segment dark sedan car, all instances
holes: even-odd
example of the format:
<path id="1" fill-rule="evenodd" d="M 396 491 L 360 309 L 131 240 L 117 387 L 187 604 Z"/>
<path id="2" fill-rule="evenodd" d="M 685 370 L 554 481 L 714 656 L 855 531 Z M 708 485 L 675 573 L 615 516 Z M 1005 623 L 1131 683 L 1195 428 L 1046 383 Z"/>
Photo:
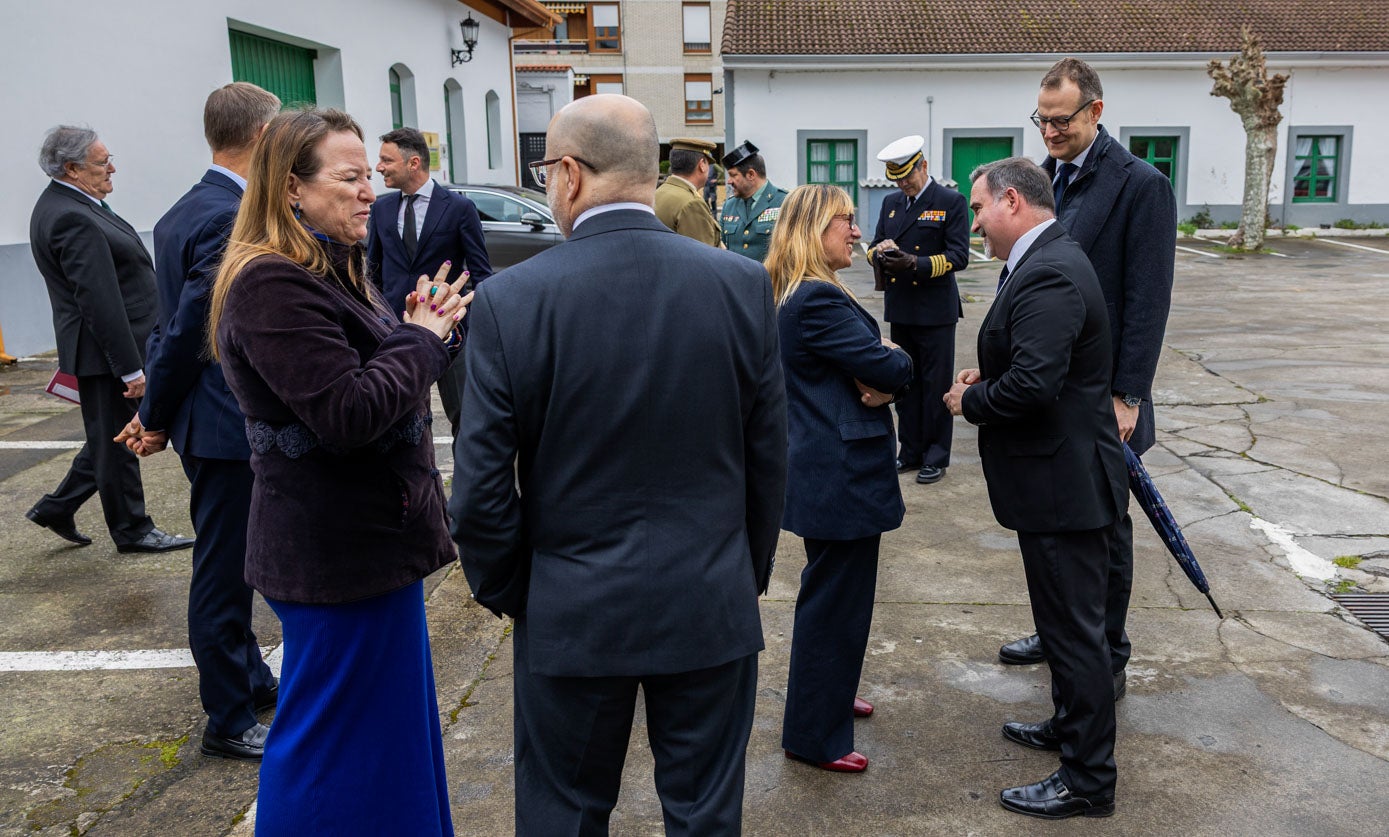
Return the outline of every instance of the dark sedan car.
<path id="1" fill-rule="evenodd" d="M 510 186 L 449 184 L 449 189 L 470 199 L 478 209 L 490 263 L 495 270 L 516 264 L 560 242 L 562 236 L 550 213 L 544 193 L 522 187 Z"/>

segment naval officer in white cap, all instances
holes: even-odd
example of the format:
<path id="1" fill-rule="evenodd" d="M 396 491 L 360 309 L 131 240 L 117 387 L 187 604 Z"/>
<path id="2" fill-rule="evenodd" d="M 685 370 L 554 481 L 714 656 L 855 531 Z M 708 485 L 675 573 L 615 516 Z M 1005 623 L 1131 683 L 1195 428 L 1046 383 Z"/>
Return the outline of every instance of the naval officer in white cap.
<path id="1" fill-rule="evenodd" d="M 963 312 L 954 273 L 965 268 L 968 260 L 969 220 L 966 199 L 958 192 L 940 185 L 929 176 L 922 135 L 910 135 L 887 145 L 877 156 L 899 190 L 884 197 L 869 255 L 881 281 L 885 302 L 885 320 L 890 323 L 890 339 L 910 354 L 915 366 L 910 390 L 897 399 L 899 450 L 896 464 L 899 471 L 917 470 L 916 482 L 927 485 L 940 480 L 949 464 L 953 421 L 941 398 L 951 387 L 954 365 L 955 327 Z"/>

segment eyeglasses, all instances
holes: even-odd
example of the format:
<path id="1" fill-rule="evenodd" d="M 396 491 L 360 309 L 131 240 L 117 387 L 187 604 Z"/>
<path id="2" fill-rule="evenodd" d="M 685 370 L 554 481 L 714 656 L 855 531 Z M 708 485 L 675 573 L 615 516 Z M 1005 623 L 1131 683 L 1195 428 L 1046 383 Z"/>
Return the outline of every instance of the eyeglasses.
<path id="1" fill-rule="evenodd" d="M 1040 117 L 1036 109 L 1030 117 L 1031 121 L 1042 131 L 1049 125 L 1062 132 L 1068 130 L 1071 121 L 1080 113 L 1096 101 L 1096 99 L 1092 99 L 1083 104 L 1069 116 L 1061 117 Z"/>
<path id="2" fill-rule="evenodd" d="M 547 182 L 548 168 L 568 157 L 596 172 L 598 171 L 594 165 L 574 155 L 564 155 L 558 158 L 529 162 L 528 167 L 536 183 L 543 188 Z"/>
<path id="3" fill-rule="evenodd" d="M 114 159 L 114 155 L 108 155 L 106 159 L 102 161 L 82 161 L 81 165 L 89 165 L 104 169 L 112 165 Z"/>
<path id="4" fill-rule="evenodd" d="M 850 228 L 855 228 L 858 226 L 856 222 L 856 217 L 854 213 L 847 213 L 845 214 L 839 214 L 832 216 L 832 220 L 844 220 Z"/>

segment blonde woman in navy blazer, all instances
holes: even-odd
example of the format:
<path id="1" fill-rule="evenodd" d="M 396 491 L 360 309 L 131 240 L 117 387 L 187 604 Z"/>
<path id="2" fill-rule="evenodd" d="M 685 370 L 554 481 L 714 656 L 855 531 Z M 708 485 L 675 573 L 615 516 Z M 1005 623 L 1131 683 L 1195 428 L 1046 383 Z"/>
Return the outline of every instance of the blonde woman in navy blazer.
<path id="1" fill-rule="evenodd" d="M 855 244 L 861 239 L 849 194 L 834 185 L 810 184 L 795 189 L 784 202 L 766 263 L 777 299 L 779 336 L 787 394 L 789 455 L 783 528 L 804 538 L 807 558 L 797 602 L 783 733 L 785 755 L 831 771 L 857 773 L 865 769 L 868 759 L 853 749 L 853 719 L 871 714 L 874 707 L 856 696 L 871 621 L 881 533 L 897 528 L 905 515 L 895 465 L 895 435 L 887 402 L 909 382 L 913 366 L 907 354 L 883 338 L 878 324 L 839 280 L 836 271 L 850 265 Z"/>

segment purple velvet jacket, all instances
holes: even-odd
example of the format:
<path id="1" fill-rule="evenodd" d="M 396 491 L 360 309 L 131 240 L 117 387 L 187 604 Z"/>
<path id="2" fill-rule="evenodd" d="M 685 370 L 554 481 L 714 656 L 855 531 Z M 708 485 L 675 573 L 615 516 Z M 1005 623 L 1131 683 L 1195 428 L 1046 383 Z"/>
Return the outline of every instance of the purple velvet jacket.
<path id="1" fill-rule="evenodd" d="M 389 592 L 419 579 L 457 558 L 447 531 L 444 491 L 436 465 L 430 427 L 430 388 L 451 362 L 445 343 L 424 327 L 399 323 L 378 299 L 369 299 L 335 276 L 324 279 L 279 256 L 262 256 L 247 264 L 229 291 L 216 336 L 227 382 L 245 414 L 255 480 L 248 530 L 246 582 L 270 599 L 313 604 L 343 603 Z M 361 248 L 325 243 L 338 275 L 345 277 L 348 258 L 360 258 Z"/>

